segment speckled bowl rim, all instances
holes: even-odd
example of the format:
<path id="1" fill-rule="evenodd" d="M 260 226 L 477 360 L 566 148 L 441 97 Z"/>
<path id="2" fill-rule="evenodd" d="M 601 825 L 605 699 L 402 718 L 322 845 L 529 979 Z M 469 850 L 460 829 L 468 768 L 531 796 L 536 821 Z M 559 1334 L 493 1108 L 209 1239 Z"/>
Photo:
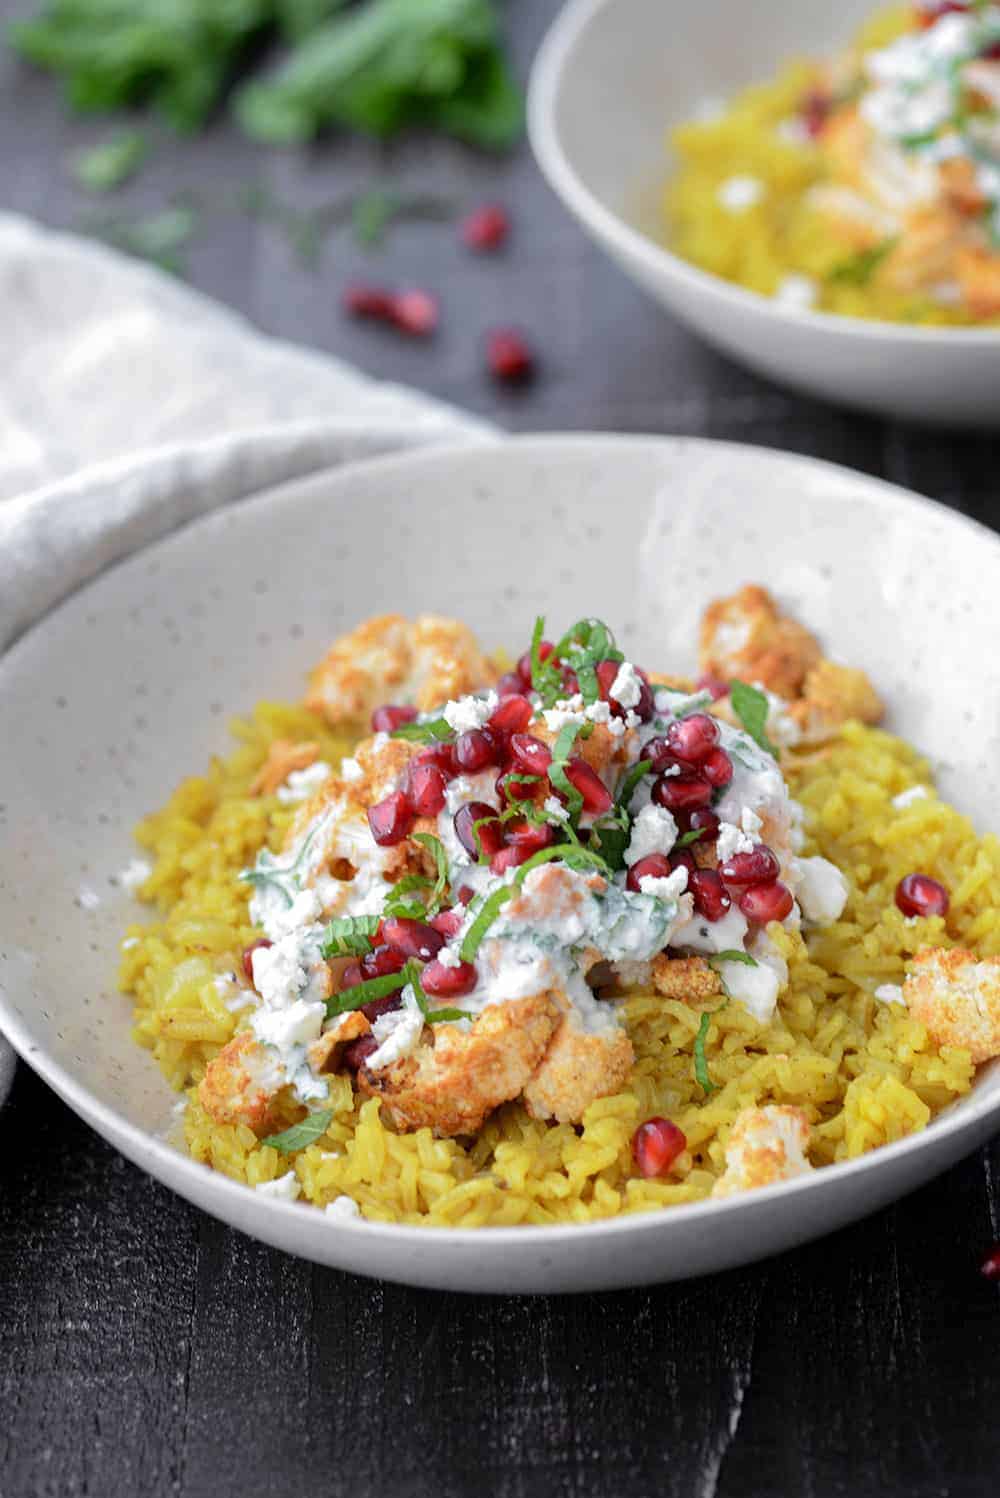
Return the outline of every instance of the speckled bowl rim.
<path id="1" fill-rule="evenodd" d="M 975 1132 L 978 1124 L 993 1115 L 1000 1130 L 1000 1094 L 975 1098 L 976 1087 L 965 1101 L 942 1112 L 926 1129 L 852 1160 L 835 1163 L 802 1177 L 729 1198 L 688 1203 L 584 1223 L 464 1228 L 385 1223 L 364 1219 L 329 1225 L 331 1230 L 371 1233 L 386 1241 L 424 1243 L 430 1235 L 456 1249 L 503 1241 L 546 1247 L 580 1240 L 580 1235 L 611 1240 L 663 1230 L 665 1219 L 683 1214 L 685 1221 L 709 1224 L 725 1215 L 825 1190 L 830 1181 L 856 1180 L 933 1146 L 934 1141 Z M 167 1186 L 228 1222 L 221 1204 L 231 1202 L 234 1216 L 247 1201 L 249 1188 L 196 1161 L 95 1098 L 84 1085 L 32 1041 L 19 1016 L 0 991 L 0 1028 L 21 1057 L 71 1108 L 130 1159 Z M 1000 537 L 976 521 L 902 487 L 828 461 L 748 444 L 684 437 L 684 445 L 707 456 L 720 449 L 760 459 L 763 452 L 775 464 L 828 472 L 832 479 L 846 475 L 863 486 L 872 503 L 903 512 L 928 511 L 946 523 L 969 532 L 981 545 L 1000 551 Z M 655 446 L 679 440 L 662 434 L 568 433 L 514 437 L 503 443 L 482 445 L 482 458 L 487 464 L 512 446 L 544 455 L 551 448 Z M 450 442 L 362 462 L 353 467 L 387 481 L 404 480 L 416 467 L 436 464 L 454 454 L 468 460 L 469 445 Z M 247 509 L 274 504 L 292 492 L 318 486 L 329 477 L 321 474 L 275 486 L 239 504 Z M 302 1204 L 256 1197 L 255 1206 L 266 1213 L 294 1214 L 285 1221 L 301 1220 Z M 1 660 L 13 660 L 49 619 L 76 596 L 75 592 L 16 642 Z M 212 521 L 208 514 L 177 528 L 186 530 Z M 118 562 L 91 579 L 78 593 L 114 571 Z M 125 561 L 160 544 L 155 541 L 133 553 Z M 190 1195 L 173 1182 L 191 1182 Z M 218 1213 L 204 1198 L 218 1197 Z M 837 504 L 835 495 L 815 502 Z"/>
<path id="2" fill-rule="evenodd" d="M 670 275 L 679 285 L 712 295 L 735 312 L 750 309 L 805 326 L 861 339 L 878 339 L 901 345 L 1000 345 L 1000 328 L 917 327 L 882 319 L 864 319 L 827 311 L 793 308 L 695 266 L 632 225 L 625 218 L 604 206 L 585 184 L 561 144 L 555 121 L 555 103 L 568 61 L 578 41 L 598 12 L 628 0 L 568 0 L 545 36 L 535 58 L 528 86 L 527 119 L 529 139 L 537 164 L 554 192 L 562 198 L 583 223 L 596 225 L 600 233 L 621 253 L 641 261 L 652 272 Z"/>

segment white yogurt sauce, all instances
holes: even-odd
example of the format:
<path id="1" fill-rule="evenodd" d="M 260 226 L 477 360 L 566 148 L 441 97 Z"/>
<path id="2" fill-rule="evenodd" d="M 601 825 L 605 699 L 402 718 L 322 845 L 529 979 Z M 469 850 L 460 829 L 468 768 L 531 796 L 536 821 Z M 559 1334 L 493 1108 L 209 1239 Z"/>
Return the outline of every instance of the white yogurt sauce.
<path id="1" fill-rule="evenodd" d="M 293 804 L 309 799 L 332 773 L 332 767 L 321 759 L 304 769 L 290 772 L 285 781 L 277 790 L 277 799 L 284 804 Z"/>

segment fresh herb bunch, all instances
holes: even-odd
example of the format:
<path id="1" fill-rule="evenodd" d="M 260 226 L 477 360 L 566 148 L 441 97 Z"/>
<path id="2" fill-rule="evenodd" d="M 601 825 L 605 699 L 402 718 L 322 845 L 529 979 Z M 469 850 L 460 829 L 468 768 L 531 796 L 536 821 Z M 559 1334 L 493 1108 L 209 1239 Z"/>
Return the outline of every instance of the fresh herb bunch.
<path id="1" fill-rule="evenodd" d="M 235 112 L 250 135 L 269 143 L 302 143 L 332 124 L 384 138 L 410 125 L 429 127 L 493 150 L 509 147 L 522 127 L 522 98 L 505 59 L 493 0 L 207 0 L 49 0 L 37 18 L 10 27 L 11 44 L 22 56 L 62 77 L 70 105 L 80 111 L 106 111 L 148 102 L 178 130 L 195 131 L 204 125 L 253 48 L 276 34 L 290 41 L 293 50 L 270 78 L 247 85 L 237 95 Z"/>

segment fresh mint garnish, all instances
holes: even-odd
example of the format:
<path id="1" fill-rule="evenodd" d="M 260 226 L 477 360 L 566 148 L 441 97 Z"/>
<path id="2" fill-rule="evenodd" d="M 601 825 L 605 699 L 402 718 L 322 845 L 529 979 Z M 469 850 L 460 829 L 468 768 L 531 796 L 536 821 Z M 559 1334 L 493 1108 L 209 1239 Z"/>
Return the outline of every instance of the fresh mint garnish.
<path id="1" fill-rule="evenodd" d="M 330 921 L 322 934 L 320 950 L 324 959 L 340 956 L 363 956 L 372 950 L 372 939 L 379 925 L 379 917 L 375 915 L 336 918 Z"/>
<path id="2" fill-rule="evenodd" d="M 454 730 L 444 717 L 423 722 L 417 721 L 406 723 L 391 732 L 390 738 L 425 743 L 443 741 L 453 737 Z"/>
<path id="3" fill-rule="evenodd" d="M 763 749 L 777 759 L 779 752 L 767 737 L 765 729 L 769 712 L 769 702 L 764 692 L 742 681 L 734 680 L 730 685 L 730 697 L 733 708 L 748 735 Z"/>
<path id="4" fill-rule="evenodd" d="M 305 1148 L 313 1143 L 325 1133 L 334 1115 L 334 1109 L 312 1111 L 307 1117 L 298 1123 L 279 1133 L 262 1139 L 261 1143 L 286 1154 L 294 1153 Z"/>

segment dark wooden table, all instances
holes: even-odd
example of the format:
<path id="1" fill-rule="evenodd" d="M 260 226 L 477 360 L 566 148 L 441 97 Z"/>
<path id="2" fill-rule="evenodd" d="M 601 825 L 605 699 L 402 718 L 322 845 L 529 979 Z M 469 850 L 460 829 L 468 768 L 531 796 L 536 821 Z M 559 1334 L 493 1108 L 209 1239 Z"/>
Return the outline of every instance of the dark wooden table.
<path id="1" fill-rule="evenodd" d="M 138 1172 L 96 1137 L 22 1066 L 0 1132 L 0 1498 L 96 1494 L 96 1498 L 288 1498 L 332 1494 L 353 1498 L 654 1498 L 985 1498 L 1000 1492 L 1000 1292 L 978 1276 L 979 1254 L 997 1236 L 995 1151 L 974 1156 L 917 1194 L 855 1228 L 752 1269 L 662 1289 L 564 1300 L 463 1299 L 356 1280 L 285 1257 L 219 1225 Z M 703 434 L 811 453 L 913 486 L 989 523 L 997 523 L 997 440 L 920 432 L 824 408 L 770 386 L 716 356 L 651 306 L 584 238 L 544 187 L 526 149 L 494 162 L 439 142 L 413 141 L 388 153 L 348 140 L 299 154 L 257 152 L 223 124 L 201 141 L 166 142 L 121 199 L 130 212 L 160 209 L 174 192 L 193 192 L 209 204 L 187 258 L 192 283 L 241 309 L 267 331 L 340 354 L 375 374 L 411 382 L 519 430 L 590 428 Z M 299 210 L 323 204 L 378 177 L 445 198 L 457 208 L 500 197 L 516 218 L 508 253 L 472 258 L 441 224 L 403 224 L 378 255 L 364 255 L 343 231 L 331 237 L 315 270 L 300 264 L 281 230 L 226 206 L 243 184 L 256 181 Z M 95 206 L 60 169 L 69 149 L 108 136 L 107 127 L 66 119 L 51 84 L 0 55 L 0 205 L 72 229 L 94 217 Z M 434 346 L 412 345 L 341 318 L 338 288 L 354 273 L 437 289 L 446 313 Z M 498 393 L 482 373 L 481 334 L 496 322 L 524 325 L 543 353 L 543 375 L 530 393 Z M 557 0 L 508 0 L 509 23 L 523 72 Z M 27 0 L 0 0 L 0 21 L 32 8 Z"/>

